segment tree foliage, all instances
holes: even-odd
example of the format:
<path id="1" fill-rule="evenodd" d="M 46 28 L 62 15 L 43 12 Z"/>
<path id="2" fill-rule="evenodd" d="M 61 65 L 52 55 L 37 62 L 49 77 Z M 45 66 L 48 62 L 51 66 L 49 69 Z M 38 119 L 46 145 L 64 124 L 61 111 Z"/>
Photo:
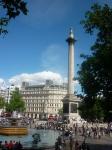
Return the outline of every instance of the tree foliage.
<path id="1" fill-rule="evenodd" d="M 10 21 L 11 19 L 15 19 L 16 17 L 20 15 L 20 13 L 24 13 L 22 14 L 26 15 L 28 11 L 26 6 L 26 2 L 23 0 L 0 0 L 0 10 L 1 8 L 0 15 L 0 34 L 6 34 L 8 32 L 6 28 L 6 27 Z"/>
<path id="2" fill-rule="evenodd" d="M 63 108 L 61 108 L 58 110 L 58 113 L 61 117 L 63 114 Z"/>
<path id="3" fill-rule="evenodd" d="M 5 101 L 3 97 L 0 97 L 0 109 L 4 108 L 5 104 Z"/>
<path id="4" fill-rule="evenodd" d="M 10 101 L 6 106 L 6 110 L 10 112 L 16 111 L 19 112 L 23 112 L 25 109 L 25 104 L 23 100 L 22 101 L 22 97 L 19 91 L 19 89 L 15 89 L 15 91 L 13 91 L 11 97 Z"/>
<path id="5" fill-rule="evenodd" d="M 96 39 L 95 43 L 91 47 L 91 55 L 89 56 L 83 56 L 84 58 L 83 64 L 82 62 L 78 75 L 79 81 L 82 87 L 82 91 L 84 92 L 85 96 L 83 97 L 83 101 L 80 108 L 82 109 L 82 106 L 89 108 L 83 111 L 85 111 L 86 118 L 90 118 L 91 114 L 91 113 L 87 115 L 86 113 L 88 113 L 88 109 L 94 114 L 94 119 L 96 115 L 96 117 L 99 118 L 99 116 L 104 116 L 105 120 L 109 119 L 111 114 L 110 113 L 112 109 L 112 68 L 110 64 L 111 64 L 112 56 L 112 8 L 111 8 L 106 4 L 102 6 L 98 4 L 94 4 L 91 8 L 91 10 L 87 12 L 85 16 L 85 20 L 81 22 L 85 30 L 85 31 L 91 35 L 96 34 Z M 101 114 L 95 112 L 100 109 Z"/>

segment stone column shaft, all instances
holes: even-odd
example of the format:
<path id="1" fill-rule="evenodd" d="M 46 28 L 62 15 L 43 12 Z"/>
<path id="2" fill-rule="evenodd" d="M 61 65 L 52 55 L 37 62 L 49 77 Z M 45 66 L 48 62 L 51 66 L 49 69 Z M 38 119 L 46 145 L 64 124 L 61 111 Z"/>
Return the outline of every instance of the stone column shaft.
<path id="1" fill-rule="evenodd" d="M 74 93 L 74 79 L 73 81 L 74 77 L 74 41 L 75 43 L 74 35 L 72 29 L 70 29 L 69 37 L 68 37 L 66 41 L 67 41 L 68 45 L 68 95 L 73 95 Z"/>
<path id="2" fill-rule="evenodd" d="M 70 42 L 72 43 L 69 43 L 69 51 L 68 49 L 69 53 L 68 56 L 69 56 L 68 60 L 69 58 L 68 63 L 68 94 L 74 94 L 74 81 L 73 83 L 74 75 L 74 43 Z"/>

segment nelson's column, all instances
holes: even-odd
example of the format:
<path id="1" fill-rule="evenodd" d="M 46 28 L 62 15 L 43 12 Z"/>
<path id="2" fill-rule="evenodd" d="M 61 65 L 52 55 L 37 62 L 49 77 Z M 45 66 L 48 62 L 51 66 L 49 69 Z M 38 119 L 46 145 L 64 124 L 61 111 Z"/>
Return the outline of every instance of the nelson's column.
<path id="1" fill-rule="evenodd" d="M 68 85 L 67 94 L 65 98 L 63 100 L 63 119 L 66 120 L 72 121 L 73 120 L 78 121 L 80 118 L 80 116 L 78 112 L 78 108 L 77 110 L 80 100 L 77 96 L 74 95 L 74 44 L 76 40 L 75 41 L 74 35 L 72 29 L 70 29 L 70 32 L 68 37 L 66 41 L 68 44 Z"/>

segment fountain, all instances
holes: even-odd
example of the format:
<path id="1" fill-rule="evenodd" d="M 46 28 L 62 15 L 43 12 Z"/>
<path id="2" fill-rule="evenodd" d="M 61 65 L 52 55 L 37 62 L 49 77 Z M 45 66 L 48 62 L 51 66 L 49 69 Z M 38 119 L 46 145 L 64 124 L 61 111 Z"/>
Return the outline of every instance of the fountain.
<path id="1" fill-rule="evenodd" d="M 32 135 L 33 139 L 32 143 L 32 147 L 37 147 L 38 145 L 37 144 L 41 141 L 40 136 L 40 134 L 36 133 Z"/>
<path id="2" fill-rule="evenodd" d="M 23 146 L 23 147 L 27 149 L 37 147 L 35 148 L 46 147 L 51 147 L 55 145 L 56 140 L 59 135 L 59 132 L 54 130 L 45 129 L 41 129 L 37 130 L 38 129 L 27 128 L 27 126 L 26 122 L 28 122 L 28 120 L 22 117 L 19 117 L 14 116 L 10 117 L 1 117 L 0 120 L 0 138 L 3 143 L 6 141 L 8 141 L 9 142 L 10 140 L 15 141 L 16 139 L 17 143 L 19 140 Z"/>
<path id="3" fill-rule="evenodd" d="M 0 118 L 0 135 L 27 135 L 28 133 L 27 125 L 26 124 L 23 117 L 17 118 L 19 117 L 11 116 L 10 117 Z"/>
<path id="4" fill-rule="evenodd" d="M 55 144 L 57 137 L 58 139 L 59 133 L 58 131 L 46 129 L 47 130 L 42 129 L 36 130 L 38 129 L 30 129 L 29 127 L 28 132 L 28 134 L 26 135 L 12 135 L 8 136 L 4 135 L 0 135 L 0 139 L 4 144 L 5 140 L 9 141 L 11 140 L 13 141 L 17 140 L 15 141 L 20 141 L 24 148 L 26 149 L 37 147 L 35 148 L 53 147 Z M 34 138 L 33 136 L 37 134 L 41 135 L 40 136 L 40 140 L 36 141 L 35 140 L 36 135 Z"/>

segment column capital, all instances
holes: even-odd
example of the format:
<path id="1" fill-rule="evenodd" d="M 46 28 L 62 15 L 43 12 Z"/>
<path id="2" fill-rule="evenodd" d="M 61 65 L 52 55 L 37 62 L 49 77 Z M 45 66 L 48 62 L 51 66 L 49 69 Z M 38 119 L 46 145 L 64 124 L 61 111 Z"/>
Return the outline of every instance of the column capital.
<path id="1" fill-rule="evenodd" d="M 77 40 L 75 40 L 72 28 L 70 28 L 70 30 L 68 38 L 65 40 L 69 43 L 67 44 L 75 44 L 73 43 Z"/>

